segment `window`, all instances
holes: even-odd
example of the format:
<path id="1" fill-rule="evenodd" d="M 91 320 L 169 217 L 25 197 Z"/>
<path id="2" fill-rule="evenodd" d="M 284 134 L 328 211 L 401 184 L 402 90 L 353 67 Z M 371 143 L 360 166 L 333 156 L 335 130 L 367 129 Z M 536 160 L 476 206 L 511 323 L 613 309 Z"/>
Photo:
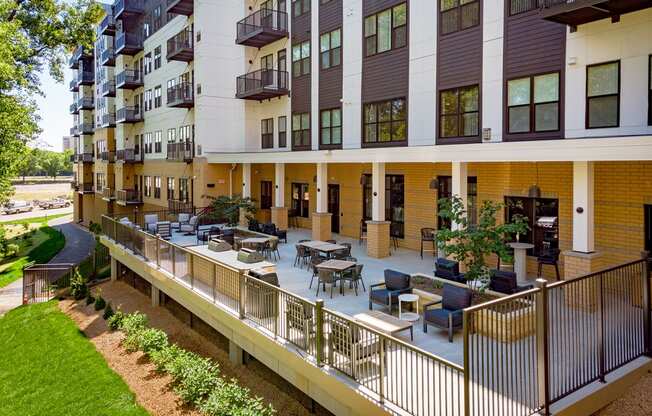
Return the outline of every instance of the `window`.
<path id="1" fill-rule="evenodd" d="M 278 118 L 278 135 L 279 145 L 278 143 L 279 148 L 285 148 L 287 145 L 287 139 L 286 134 L 287 128 L 286 123 L 287 125 L 287 120 L 286 116 L 281 116 L 279 117 Z"/>
<path id="2" fill-rule="evenodd" d="M 148 74 L 152 72 L 152 56 L 150 51 L 149 53 L 145 54 L 144 59 L 144 74 Z"/>
<path id="3" fill-rule="evenodd" d="M 337 108 L 337 109 L 322 110 L 320 120 L 320 144 L 328 146 L 331 145 L 341 145 L 341 128 L 342 124 L 341 115 L 341 109 Z"/>
<path id="4" fill-rule="evenodd" d="M 191 139 L 191 126 L 189 125 L 185 125 L 187 126 L 183 126 L 179 127 L 179 141 L 182 142 L 189 142 Z"/>
<path id="5" fill-rule="evenodd" d="M 143 25 L 143 35 L 146 40 L 150 35 L 151 34 L 150 27 L 150 23 L 148 22 L 144 22 Z"/>
<path id="6" fill-rule="evenodd" d="M 439 121 L 441 138 L 460 137 L 471 137 L 479 135 L 479 86 L 473 86 L 451 89 L 440 92 Z"/>
<path id="7" fill-rule="evenodd" d="M 163 152 L 162 151 L 162 131 L 159 130 L 154 132 L 154 152 L 159 153 Z"/>
<path id="8" fill-rule="evenodd" d="M 169 128 L 167 132 L 167 143 L 172 143 L 176 142 L 176 128 Z"/>
<path id="9" fill-rule="evenodd" d="M 309 147 L 311 142 L 310 131 L 310 113 L 301 113 L 297 114 L 293 114 L 292 119 L 292 146 L 300 148 L 301 147 Z"/>
<path id="10" fill-rule="evenodd" d="M 310 199 L 309 190 L 308 184 L 302 183 L 292 183 L 292 209 L 296 216 L 300 217 L 309 218 L 309 203 Z"/>
<path id="11" fill-rule="evenodd" d="M 620 61 L 587 66 L 587 81 L 586 128 L 593 128 L 616 127 L 619 125 L 620 65 Z"/>
<path id="12" fill-rule="evenodd" d="M 390 227 L 390 235 L 397 238 L 404 238 L 404 175 L 385 175 L 385 219 L 391 222 Z M 372 220 L 372 175 L 365 174 L 363 184 L 363 220 Z"/>
<path id="13" fill-rule="evenodd" d="M 406 46 L 407 40 L 407 14 L 406 3 L 402 3 L 391 8 L 365 18 L 364 26 L 365 44 L 365 56 L 370 56 L 393 49 L 397 49 Z"/>
<path id="14" fill-rule="evenodd" d="M 148 111 L 152 109 L 152 90 L 146 90 L 144 93 L 144 103 L 145 111 Z"/>
<path id="15" fill-rule="evenodd" d="M 406 100 L 402 98 L 392 100 L 366 104 L 364 106 L 364 143 L 380 143 L 405 141 L 407 138 L 407 127 Z"/>
<path id="16" fill-rule="evenodd" d="M 480 21 L 480 0 L 440 0 L 440 22 L 441 34 L 444 35 L 479 25 Z"/>
<path id="17" fill-rule="evenodd" d="M 260 207 L 260 209 L 270 209 L 272 206 L 272 181 L 261 181 Z"/>
<path id="18" fill-rule="evenodd" d="M 161 177 L 159 176 L 155 176 L 154 179 L 154 198 L 160 199 L 161 195 Z"/>
<path id="19" fill-rule="evenodd" d="M 559 73 L 553 73 L 516 79 L 508 81 L 508 133 L 523 133 L 553 131 L 559 130 Z"/>
<path id="20" fill-rule="evenodd" d="M 172 200 L 174 199 L 175 187 L 175 179 L 172 177 L 168 177 L 167 180 L 167 198 L 168 200 Z"/>
<path id="21" fill-rule="evenodd" d="M 274 147 L 274 143 L 273 134 L 274 130 L 273 123 L 273 118 L 268 118 L 270 119 L 265 119 L 261 120 L 261 147 L 264 149 L 269 149 Z"/>
<path id="22" fill-rule="evenodd" d="M 470 224 L 477 224 L 477 177 L 467 176 L 467 213 Z M 437 176 L 438 188 L 436 204 L 439 199 L 452 197 L 452 176 Z M 440 229 L 446 228 L 447 229 L 451 229 L 451 223 L 449 219 L 445 219 L 438 215 L 437 218 L 437 228 Z"/>
<path id="23" fill-rule="evenodd" d="M 161 5 L 159 5 L 153 9 L 153 31 L 156 31 L 160 29 L 162 25 L 161 10 Z"/>
<path id="24" fill-rule="evenodd" d="M 145 153 L 152 153 L 153 148 L 152 145 L 152 133 L 150 132 L 144 134 L 145 138 L 144 141 L 145 149 Z"/>
<path id="25" fill-rule="evenodd" d="M 510 8 L 509 14 L 514 15 L 522 13 L 533 10 L 538 9 L 538 0 L 510 0 Z"/>
<path id="26" fill-rule="evenodd" d="M 161 47 L 159 44 L 154 50 L 154 70 L 159 69 L 161 66 Z"/>
<path id="27" fill-rule="evenodd" d="M 188 191 L 188 179 L 186 178 L 180 178 L 179 181 L 179 200 L 184 202 L 188 202 L 189 198 Z"/>
<path id="28" fill-rule="evenodd" d="M 144 195 L 147 197 L 151 197 L 151 186 L 152 188 L 151 177 L 149 176 L 144 176 Z"/>
<path id="29" fill-rule="evenodd" d="M 333 67 L 339 66 L 341 62 L 341 29 L 336 29 L 336 30 L 320 35 L 320 60 L 322 69 L 327 69 Z"/>
<path id="30" fill-rule="evenodd" d="M 537 225 L 538 220 L 542 217 L 551 217 L 558 218 L 559 212 L 559 203 L 558 199 L 546 198 L 539 198 L 519 197 L 505 196 L 505 217 L 506 221 L 512 221 L 517 214 L 522 216 L 529 227 L 528 231 L 524 234 L 520 234 L 519 241 L 534 244 L 534 248 L 527 250 L 528 256 L 537 256 L 550 249 L 559 249 L 558 230 L 558 226 L 555 225 L 549 228 Z"/>
<path id="31" fill-rule="evenodd" d="M 298 77 L 304 75 L 310 74 L 310 41 L 306 41 L 299 44 L 293 45 L 292 50 L 293 74 L 294 77 Z"/>
<path id="32" fill-rule="evenodd" d="M 300 16 L 310 11 L 311 0 L 293 0 L 292 3 L 293 16 L 296 17 Z"/>
<path id="33" fill-rule="evenodd" d="M 162 103 L 162 89 L 160 85 L 154 88 L 154 108 L 158 108 L 161 107 Z"/>

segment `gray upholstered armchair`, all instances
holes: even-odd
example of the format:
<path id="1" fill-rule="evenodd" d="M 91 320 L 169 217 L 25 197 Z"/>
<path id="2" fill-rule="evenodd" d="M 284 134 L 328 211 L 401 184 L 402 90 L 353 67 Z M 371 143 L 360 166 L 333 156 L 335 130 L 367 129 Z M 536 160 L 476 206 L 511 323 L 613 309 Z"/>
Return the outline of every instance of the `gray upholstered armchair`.
<path id="1" fill-rule="evenodd" d="M 412 292 L 412 288 L 410 284 L 411 275 L 390 269 L 384 269 L 384 283 L 374 284 L 370 286 L 369 299 L 369 308 L 371 311 L 373 303 L 390 307 L 389 308 L 391 313 L 393 305 L 398 305 L 398 297 L 399 295 Z"/>
<path id="2" fill-rule="evenodd" d="M 463 309 L 471 306 L 472 298 L 472 293 L 469 289 L 449 284 L 443 284 L 443 291 L 442 300 L 423 305 L 424 314 L 423 321 L 423 331 L 427 333 L 427 325 L 431 325 L 441 329 L 447 329 L 450 343 L 453 339 L 453 330 L 462 328 L 463 320 Z M 441 308 L 433 309 L 428 309 L 437 304 L 441 304 Z"/>

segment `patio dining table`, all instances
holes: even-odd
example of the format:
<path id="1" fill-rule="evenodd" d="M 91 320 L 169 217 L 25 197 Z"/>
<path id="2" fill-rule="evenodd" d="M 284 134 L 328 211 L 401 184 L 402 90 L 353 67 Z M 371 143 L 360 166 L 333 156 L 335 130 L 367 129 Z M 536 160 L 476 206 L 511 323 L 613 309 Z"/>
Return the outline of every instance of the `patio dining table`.
<path id="1" fill-rule="evenodd" d="M 327 260 L 315 266 L 316 268 L 321 269 L 325 269 L 330 270 L 339 275 L 338 280 L 342 280 L 341 279 L 345 271 L 355 267 L 356 263 L 351 261 L 331 259 L 332 260 Z M 343 285 L 344 284 L 340 283 L 340 293 L 344 295 Z"/>
<path id="2" fill-rule="evenodd" d="M 330 257 L 332 253 L 341 250 L 346 249 L 347 247 L 340 245 L 317 240 L 310 241 L 306 241 L 298 244 L 304 247 L 318 251 L 324 253 L 329 257 Z"/>

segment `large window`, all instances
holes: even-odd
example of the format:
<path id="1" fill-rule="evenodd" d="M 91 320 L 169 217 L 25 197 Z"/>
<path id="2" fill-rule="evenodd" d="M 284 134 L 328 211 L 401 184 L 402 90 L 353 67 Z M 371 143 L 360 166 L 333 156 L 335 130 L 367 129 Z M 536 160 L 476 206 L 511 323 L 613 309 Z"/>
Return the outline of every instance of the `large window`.
<path id="1" fill-rule="evenodd" d="M 341 29 L 336 29 L 336 30 L 320 35 L 320 56 L 321 68 L 326 69 L 338 66 L 341 64 Z"/>
<path id="2" fill-rule="evenodd" d="M 160 199 L 161 195 L 161 177 L 159 176 L 155 176 L 154 179 L 154 198 Z"/>
<path id="3" fill-rule="evenodd" d="M 307 218 L 309 217 L 309 204 L 310 200 L 309 189 L 308 184 L 302 183 L 292 183 L 292 209 L 296 216 Z"/>
<path id="4" fill-rule="evenodd" d="M 158 108 L 162 106 L 162 89 L 160 85 L 154 88 L 154 108 Z"/>
<path id="5" fill-rule="evenodd" d="M 543 217 L 551 217 L 557 220 L 559 213 L 559 204 L 557 199 L 548 198 L 508 197 L 505 197 L 505 217 L 507 221 L 512 221 L 515 215 L 523 216 L 530 229 L 523 235 L 519 235 L 519 241 L 534 244 L 535 248 L 528 250 L 528 255 L 537 256 L 550 249 L 555 249 L 559 248 L 558 232 L 558 222 L 556 221 L 546 226 L 538 222 Z"/>
<path id="6" fill-rule="evenodd" d="M 167 199 L 170 200 L 174 200 L 175 194 L 175 181 L 174 177 L 168 177 L 167 180 Z"/>
<path id="7" fill-rule="evenodd" d="M 287 145 L 287 117 L 285 116 L 282 116 L 278 117 L 278 135 L 279 145 L 278 143 L 279 148 L 285 148 Z"/>
<path id="8" fill-rule="evenodd" d="M 292 115 L 292 146 L 300 148 L 303 147 L 309 147 L 311 143 L 310 130 L 310 113 L 300 113 Z"/>
<path id="9" fill-rule="evenodd" d="M 477 177 L 467 176 L 467 213 L 470 225 L 477 224 Z M 452 176 L 438 176 L 437 179 L 438 186 L 437 191 L 437 199 L 436 203 L 438 208 L 438 200 L 444 198 L 452 198 Z M 437 218 L 437 229 L 451 229 L 451 223 L 449 219 L 446 219 L 438 215 Z"/>
<path id="10" fill-rule="evenodd" d="M 397 238 L 404 238 L 404 175 L 385 175 L 385 219 L 391 222 L 390 229 L 390 234 Z M 363 220 L 372 220 L 373 191 L 372 186 L 372 175 L 366 174 L 363 178 Z"/>
<path id="11" fill-rule="evenodd" d="M 294 77 L 298 77 L 304 75 L 310 74 L 310 41 L 306 41 L 301 43 L 293 45 L 292 50 L 293 74 Z"/>
<path id="12" fill-rule="evenodd" d="M 441 138 L 462 137 L 471 137 L 478 136 L 479 132 L 479 87 L 476 85 L 466 87 L 451 89 L 440 92 L 439 121 Z"/>
<path id="13" fill-rule="evenodd" d="M 264 149 L 268 149 L 273 148 L 274 143 L 273 136 L 274 129 L 273 124 L 273 118 L 268 118 L 270 119 L 265 119 L 261 120 L 261 147 Z"/>
<path id="14" fill-rule="evenodd" d="M 161 66 L 162 62 L 161 55 L 162 49 L 160 45 L 154 49 L 154 70 L 159 69 Z"/>
<path id="15" fill-rule="evenodd" d="M 508 133 L 524 133 L 554 131 L 559 130 L 559 73 L 546 74 L 509 80 L 507 84 L 508 106 Z"/>
<path id="16" fill-rule="evenodd" d="M 619 125 L 619 106 L 620 84 L 620 61 L 612 62 L 587 66 L 586 128 L 593 128 L 616 127 Z"/>
<path id="17" fill-rule="evenodd" d="M 152 73 L 152 57 L 151 52 L 148 52 L 148 53 L 144 55 L 144 74 L 149 74 L 151 71 Z"/>
<path id="18" fill-rule="evenodd" d="M 152 90 L 150 89 L 151 90 L 146 90 L 144 93 L 144 110 L 147 111 L 151 110 L 152 108 Z"/>
<path id="19" fill-rule="evenodd" d="M 191 141 L 192 136 L 192 132 L 190 124 L 185 126 L 183 126 L 179 127 L 179 133 L 178 137 L 180 142 L 187 143 Z"/>
<path id="20" fill-rule="evenodd" d="M 162 132 L 163 131 L 159 130 L 154 132 L 154 152 L 159 153 L 163 152 L 162 151 Z"/>
<path id="21" fill-rule="evenodd" d="M 337 145 L 341 145 L 342 122 L 341 117 L 341 109 L 337 108 L 337 109 L 322 110 L 320 118 L 320 144 L 326 146 Z"/>
<path id="22" fill-rule="evenodd" d="M 406 101 L 403 97 L 391 100 L 364 104 L 364 143 L 380 143 L 399 142 L 407 140 L 407 122 Z"/>
<path id="23" fill-rule="evenodd" d="M 480 0 L 440 0 L 440 22 L 441 34 L 443 35 L 455 32 L 479 25 L 480 21 Z"/>
<path id="24" fill-rule="evenodd" d="M 176 142 L 176 128 L 169 128 L 167 132 L 167 143 L 172 143 Z"/>
<path id="25" fill-rule="evenodd" d="M 260 207 L 260 209 L 270 209 L 272 206 L 272 181 L 261 181 Z"/>
<path id="26" fill-rule="evenodd" d="M 144 176 L 144 195 L 147 197 L 151 197 L 152 182 L 150 176 Z"/>
<path id="27" fill-rule="evenodd" d="M 406 46 L 407 42 L 407 8 L 406 3 L 402 3 L 391 8 L 366 17 L 364 24 L 365 48 L 365 56 L 370 56 L 390 50 L 400 48 Z"/>
<path id="28" fill-rule="evenodd" d="M 145 153 L 152 153 L 153 149 L 153 137 L 151 132 L 149 132 L 144 134 L 144 144 L 145 150 L 144 148 Z"/>
<path id="29" fill-rule="evenodd" d="M 179 200 L 183 202 L 187 202 L 189 201 L 188 180 L 187 178 L 180 178 L 179 181 Z"/>
<path id="30" fill-rule="evenodd" d="M 293 0 L 292 3 L 293 16 L 296 17 L 300 16 L 310 11 L 311 0 Z"/>

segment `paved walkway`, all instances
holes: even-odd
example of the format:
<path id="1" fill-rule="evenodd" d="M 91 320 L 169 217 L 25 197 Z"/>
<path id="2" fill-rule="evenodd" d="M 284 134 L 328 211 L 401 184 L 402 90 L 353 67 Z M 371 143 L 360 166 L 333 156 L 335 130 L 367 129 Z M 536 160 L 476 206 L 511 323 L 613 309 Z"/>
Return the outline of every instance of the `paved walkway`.
<path id="1" fill-rule="evenodd" d="M 83 228 L 73 223 L 70 216 L 54 219 L 47 224 L 62 231 L 66 239 L 66 243 L 64 247 L 49 263 L 72 263 L 76 264 L 88 257 L 95 245 L 95 240 L 94 236 Z M 22 304 L 22 278 L 0 289 L 0 316 L 12 309 Z"/>

